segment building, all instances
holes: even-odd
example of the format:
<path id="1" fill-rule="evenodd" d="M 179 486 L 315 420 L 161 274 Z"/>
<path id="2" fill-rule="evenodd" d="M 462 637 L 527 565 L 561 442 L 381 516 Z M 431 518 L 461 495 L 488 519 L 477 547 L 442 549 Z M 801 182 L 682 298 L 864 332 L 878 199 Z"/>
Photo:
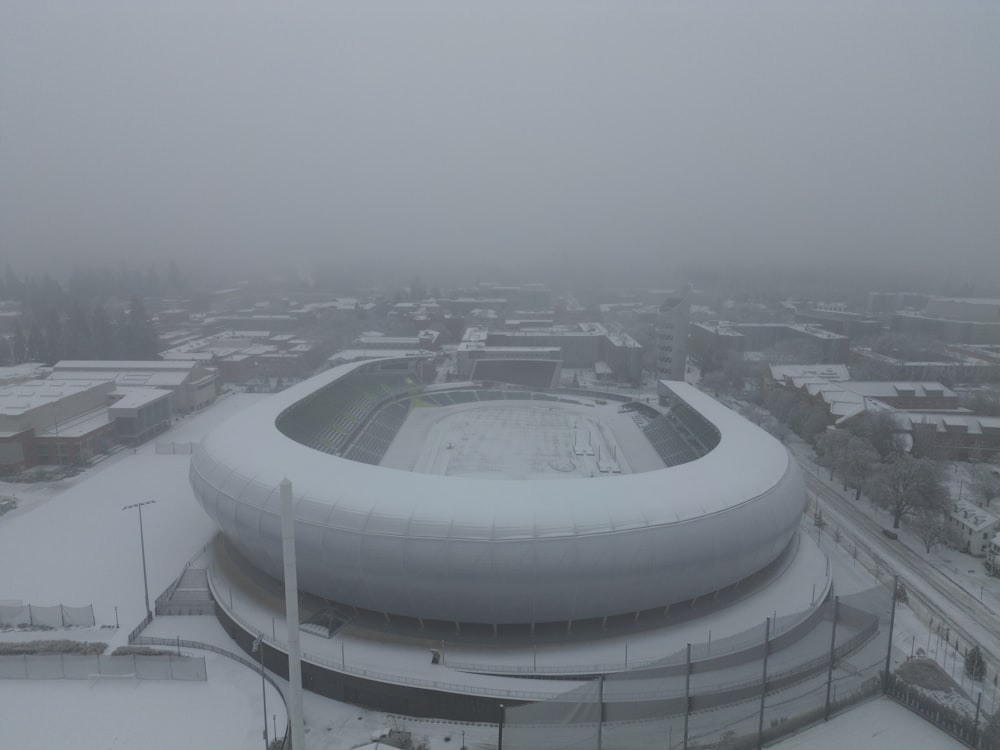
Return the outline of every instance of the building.
<path id="1" fill-rule="evenodd" d="M 797 309 L 795 315 L 796 322 L 811 325 L 815 325 L 828 331 L 846 336 L 852 339 L 869 338 L 879 335 L 883 329 L 883 325 L 880 320 L 858 313 L 847 310 L 845 306 L 833 304 L 820 304 L 810 307 Z"/>
<path id="2" fill-rule="evenodd" d="M 925 359 L 903 359 L 864 348 L 851 349 L 852 362 L 863 366 L 873 376 L 892 380 L 937 380 L 952 383 L 977 383 L 1000 382 L 1000 357 L 994 347 L 979 345 L 950 345 L 937 352 L 928 352 Z"/>
<path id="3" fill-rule="evenodd" d="M 992 537 L 987 553 L 986 560 L 984 566 L 988 574 L 994 576 L 1000 576 L 1000 532 Z"/>
<path id="4" fill-rule="evenodd" d="M 934 337 L 949 343 L 1000 345 L 1000 299 L 988 298 L 931 298 L 922 312 L 900 311 L 893 314 L 891 321 L 892 330 L 904 334 Z"/>
<path id="5" fill-rule="evenodd" d="M 174 413 L 188 413 L 201 409 L 213 402 L 217 395 L 217 371 L 197 361 L 161 361 L 157 360 L 139 361 L 62 360 L 53 367 L 53 377 L 63 380 L 110 380 L 121 386 L 157 388 L 170 391 L 172 399 L 171 408 Z"/>
<path id="6" fill-rule="evenodd" d="M 686 373 L 690 312 L 690 303 L 686 296 L 672 296 L 666 297 L 659 307 L 656 322 L 656 372 L 658 378 L 683 381 Z"/>
<path id="7" fill-rule="evenodd" d="M 649 406 L 643 433 L 655 453 L 647 471 L 612 474 L 613 456 L 604 455 L 605 478 L 521 479 L 511 481 L 380 468 L 378 452 L 359 431 L 372 424 L 371 440 L 387 446 L 416 400 L 420 408 L 463 408 L 487 400 L 490 414 L 510 407 L 510 391 L 464 387 L 415 390 L 407 361 L 390 359 L 339 366 L 249 407 L 210 433 L 192 455 L 190 478 L 196 498 L 239 552 L 271 577 L 282 577 L 281 533 L 272 505 L 277 486 L 286 476 L 294 479 L 299 588 L 324 599 L 386 616 L 455 624 L 518 625 L 532 632 L 536 623 L 567 623 L 665 608 L 733 585 L 780 557 L 795 535 L 805 502 L 805 487 L 798 465 L 780 442 L 684 382 L 659 382 L 657 406 Z M 573 410 L 568 422 L 596 412 L 599 404 L 561 403 L 556 394 L 521 392 L 522 403 L 545 404 L 544 411 Z M 611 415 L 619 415 L 619 405 L 601 401 Z M 621 417 L 638 430 L 631 416 Z"/>
<path id="8" fill-rule="evenodd" d="M 23 364 L 0 367 L 0 387 L 10 385 L 31 380 L 43 379 L 52 373 L 52 369 L 41 363 L 25 363 Z"/>
<path id="9" fill-rule="evenodd" d="M 689 353 L 698 363 L 719 366 L 731 357 L 742 359 L 752 352 L 763 352 L 785 341 L 798 342 L 809 348 L 808 356 L 820 362 L 837 363 L 848 363 L 850 338 L 812 325 L 775 323 L 737 323 L 725 321 L 711 321 L 703 323 L 692 323 L 690 327 Z"/>
<path id="10" fill-rule="evenodd" d="M 957 501 L 953 505 L 948 517 L 948 530 L 949 544 L 959 550 L 976 557 L 986 557 L 991 549 L 991 541 L 1000 531 L 1000 519 L 988 511 L 968 501 Z"/>
<path id="11" fill-rule="evenodd" d="M 1000 417 L 979 416 L 964 410 L 953 412 L 900 412 L 895 415 L 900 431 L 907 435 L 915 453 L 942 460 L 977 461 L 995 460 L 1000 457 Z"/>
<path id="12" fill-rule="evenodd" d="M 467 328 L 456 351 L 456 367 L 459 377 L 471 378 L 474 362 L 481 360 L 518 359 L 527 360 L 560 360 L 563 368 L 597 368 L 598 363 L 603 363 L 614 378 L 636 383 L 641 378 L 643 351 L 640 344 L 625 333 L 610 331 L 600 323 L 582 323 L 570 325 L 559 325 L 541 328 L 520 328 L 516 330 L 489 331 L 485 328 L 473 327 Z"/>
<path id="13" fill-rule="evenodd" d="M 17 472 L 39 464 L 70 465 L 86 464 L 96 456 L 109 451 L 115 443 L 137 445 L 168 429 L 172 421 L 171 394 L 166 390 L 151 388 L 122 388 L 110 379 L 62 379 L 52 377 L 0 388 L 0 471 Z"/>

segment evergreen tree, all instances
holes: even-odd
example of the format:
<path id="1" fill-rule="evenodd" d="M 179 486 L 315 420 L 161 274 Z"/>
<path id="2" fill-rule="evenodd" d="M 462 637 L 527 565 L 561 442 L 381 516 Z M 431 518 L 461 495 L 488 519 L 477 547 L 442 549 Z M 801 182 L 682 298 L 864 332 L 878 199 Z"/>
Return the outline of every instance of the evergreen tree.
<path id="1" fill-rule="evenodd" d="M 124 334 L 125 356 L 130 359 L 147 360 L 157 358 L 159 348 L 156 333 L 151 321 L 147 314 L 142 299 L 136 295 L 132 297 L 127 315 Z"/>
<path id="2" fill-rule="evenodd" d="M 57 309 L 53 307 L 48 310 L 46 318 L 44 355 L 42 359 L 47 364 L 52 365 L 64 358 L 64 337 L 62 321 Z"/>
<path id="3" fill-rule="evenodd" d="M 14 326 L 14 331 L 10 341 L 11 357 L 11 363 L 15 365 L 24 363 L 28 361 L 27 342 L 20 319 L 16 319 Z"/>
<path id="4" fill-rule="evenodd" d="M 985 677 L 986 669 L 985 660 L 978 644 L 968 651 L 965 657 L 965 674 L 975 681 L 981 681 Z"/>
<path id="5" fill-rule="evenodd" d="M 91 314 L 91 323 L 90 327 L 93 343 L 93 357 L 104 360 L 113 359 L 116 354 L 116 337 L 111 318 L 106 308 L 102 305 L 97 305 Z"/>
<path id="6" fill-rule="evenodd" d="M 65 343 L 64 358 L 71 359 L 94 359 L 94 343 L 91 330 L 90 320 L 87 312 L 79 300 L 74 298 L 64 331 L 65 335 Z"/>

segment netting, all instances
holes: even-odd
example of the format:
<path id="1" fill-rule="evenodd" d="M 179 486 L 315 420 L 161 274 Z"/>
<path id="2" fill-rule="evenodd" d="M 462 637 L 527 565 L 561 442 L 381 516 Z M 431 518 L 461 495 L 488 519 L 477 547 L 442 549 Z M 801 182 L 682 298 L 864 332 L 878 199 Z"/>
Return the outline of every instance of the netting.
<path id="1" fill-rule="evenodd" d="M 30 621 L 32 625 L 58 628 L 63 626 L 62 608 L 61 605 L 45 606 L 29 605 L 30 615 Z"/>
<path id="2" fill-rule="evenodd" d="M 814 722 L 839 709 L 879 692 L 888 644 L 892 587 L 880 587 L 824 604 L 808 617 L 799 617 L 797 626 L 787 627 L 765 640 L 763 626 L 733 637 L 730 645 L 741 644 L 739 649 L 726 649 L 725 655 L 709 654 L 707 644 L 692 645 L 690 661 L 685 648 L 680 665 L 673 654 L 657 665 L 594 679 L 553 699 L 507 709 L 503 728 L 505 749 L 598 750 L 685 747 L 720 750 L 756 747 L 760 737 L 766 742 Z"/>
<path id="3" fill-rule="evenodd" d="M 92 605 L 88 605 L 81 607 L 72 607 L 61 604 L 63 621 L 64 625 L 69 626 L 74 626 L 89 627 L 95 625 L 95 619 Z"/>
<path id="4" fill-rule="evenodd" d="M 72 626 L 81 627 L 90 627 L 96 624 L 92 605 L 76 607 L 61 605 L 42 606 L 27 604 L 9 604 L 0 606 L 0 627 L 15 628 L 37 626 L 55 628 Z"/>
<path id="5" fill-rule="evenodd" d="M 31 624 L 31 616 L 28 604 L 21 604 L 19 605 L 0 605 L 0 627 L 17 627 Z"/>

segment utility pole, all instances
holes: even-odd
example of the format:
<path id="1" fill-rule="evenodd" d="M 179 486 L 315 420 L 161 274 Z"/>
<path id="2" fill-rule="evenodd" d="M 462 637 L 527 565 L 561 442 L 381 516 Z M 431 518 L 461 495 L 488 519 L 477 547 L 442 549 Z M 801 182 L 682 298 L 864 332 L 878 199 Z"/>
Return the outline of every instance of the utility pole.
<path id="1" fill-rule="evenodd" d="M 139 517 L 140 538 L 143 576 L 145 598 L 146 616 L 148 620 L 152 620 L 152 613 L 150 607 L 149 600 L 148 583 L 145 552 L 144 545 L 144 538 L 142 516 L 142 507 L 146 505 L 156 504 L 156 500 L 150 500 L 123 506 L 122 511 L 137 508 Z"/>

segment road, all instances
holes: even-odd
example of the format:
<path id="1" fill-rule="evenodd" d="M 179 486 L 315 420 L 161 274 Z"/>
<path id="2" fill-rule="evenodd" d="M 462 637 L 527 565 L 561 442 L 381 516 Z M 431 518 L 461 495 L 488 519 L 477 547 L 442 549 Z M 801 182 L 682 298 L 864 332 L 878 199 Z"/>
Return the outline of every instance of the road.
<path id="1" fill-rule="evenodd" d="M 959 586 L 917 553 L 898 540 L 891 540 L 882 535 L 882 527 L 855 504 L 828 485 L 824 477 L 817 473 L 807 461 L 800 461 L 806 480 L 807 487 L 822 509 L 824 520 L 839 527 L 842 534 L 874 558 L 882 560 L 889 574 L 896 573 L 905 586 L 909 597 L 915 597 L 939 621 L 944 623 L 965 642 L 978 644 L 986 653 L 989 670 L 995 674 L 1000 662 L 1000 639 L 997 635 L 999 616 L 980 600 Z"/>

